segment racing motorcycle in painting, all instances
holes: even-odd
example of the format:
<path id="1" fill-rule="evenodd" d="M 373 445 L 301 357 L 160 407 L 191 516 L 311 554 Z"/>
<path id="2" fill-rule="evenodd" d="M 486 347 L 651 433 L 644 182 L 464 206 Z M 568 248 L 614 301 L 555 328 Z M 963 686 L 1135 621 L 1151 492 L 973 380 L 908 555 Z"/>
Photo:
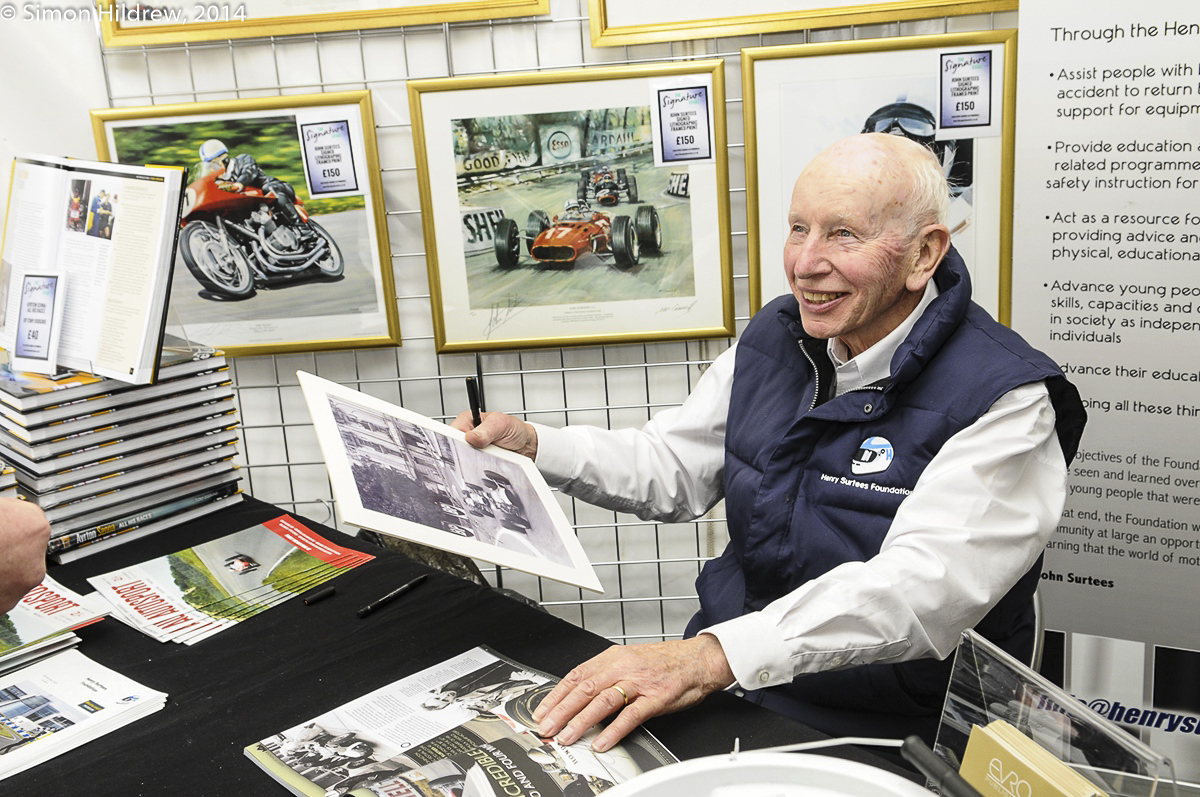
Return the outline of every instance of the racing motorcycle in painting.
<path id="1" fill-rule="evenodd" d="M 230 191 L 219 182 L 217 174 L 209 174 L 190 183 L 185 192 L 179 246 L 184 263 L 203 288 L 211 295 L 229 298 L 246 298 L 256 289 L 303 276 L 339 277 L 344 272 L 344 260 L 341 251 L 331 235 L 308 215 L 299 198 L 294 203 L 301 225 L 292 224 L 275 208 L 280 198 L 252 186 L 245 186 L 239 191 Z"/>

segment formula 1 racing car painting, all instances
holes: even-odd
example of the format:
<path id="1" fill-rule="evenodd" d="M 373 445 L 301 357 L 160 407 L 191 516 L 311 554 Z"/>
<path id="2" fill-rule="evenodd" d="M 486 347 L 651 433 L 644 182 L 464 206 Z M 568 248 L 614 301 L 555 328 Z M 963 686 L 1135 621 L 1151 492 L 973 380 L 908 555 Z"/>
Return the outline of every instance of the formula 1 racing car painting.
<path id="1" fill-rule="evenodd" d="M 582 170 L 577 191 L 577 199 L 585 201 L 592 201 L 601 206 L 617 205 L 623 196 L 628 203 L 635 205 L 638 201 L 638 191 L 636 178 L 630 175 L 623 168 L 614 169 L 608 166 L 599 166 L 592 170 Z"/>
<path id="2" fill-rule="evenodd" d="M 521 241 L 523 237 L 529 255 L 539 264 L 546 267 L 571 268 L 582 255 L 595 255 L 625 271 L 639 265 L 643 252 L 660 252 L 663 238 L 658 212 L 652 205 L 638 205 L 635 217 L 624 215 L 609 216 L 592 210 L 586 200 L 567 202 L 563 212 L 552 219 L 544 211 L 536 210 L 529 214 L 524 234 L 519 230 L 516 221 L 507 217 L 500 219 L 495 229 L 494 249 L 499 267 L 506 269 L 516 268 L 520 263 Z"/>

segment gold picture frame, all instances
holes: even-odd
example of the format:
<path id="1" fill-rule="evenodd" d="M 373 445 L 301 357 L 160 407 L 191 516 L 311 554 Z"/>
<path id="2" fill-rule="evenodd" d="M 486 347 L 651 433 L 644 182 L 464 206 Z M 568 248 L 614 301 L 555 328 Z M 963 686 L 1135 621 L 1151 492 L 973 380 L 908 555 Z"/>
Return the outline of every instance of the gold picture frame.
<path id="1" fill-rule="evenodd" d="M 846 136 L 879 128 L 880 121 L 891 115 L 913 113 L 934 130 L 925 142 L 939 152 L 955 193 L 948 222 L 954 242 L 970 269 L 975 301 L 1004 323 L 1009 323 L 1011 311 L 1011 261 L 1016 72 L 1016 30 L 991 31 L 754 48 L 742 50 L 750 303 L 755 312 L 772 298 L 789 291 L 781 260 L 792 185 L 805 165 L 825 147 Z M 947 105 L 952 89 L 945 62 L 965 58 L 987 62 L 986 91 L 972 98 L 988 110 L 987 124 L 962 124 Z"/>
<path id="2" fill-rule="evenodd" d="M 224 351 L 231 356 L 398 345 L 401 339 L 371 100 L 368 90 L 95 110 L 90 115 L 100 160 L 188 168 L 171 292 L 168 332 Z M 209 156 L 215 153 L 218 141 L 232 160 L 226 172 L 216 168 L 217 161 L 201 162 L 201 146 Z"/>
<path id="3" fill-rule="evenodd" d="M 729 3 L 707 0 L 684 4 L 648 3 L 629 0 L 588 0 L 592 44 L 596 46 L 615 46 L 670 41 L 763 34 L 851 25 L 865 25 L 925 18 L 1017 10 L 1019 0 L 892 0 L 888 2 L 861 3 L 856 0 L 814 0 L 810 2 L 788 1 L 786 10 L 780 11 L 780 3 L 769 0 L 744 0 L 738 4 L 739 14 L 726 16 Z"/>
<path id="4" fill-rule="evenodd" d="M 437 348 L 442 352 L 728 337 L 734 334 L 723 61 L 716 60 L 412 81 L 408 82 Z M 676 135 L 677 124 L 692 125 L 689 133 Z"/>
<path id="5" fill-rule="evenodd" d="M 149 7 L 120 0 L 101 0 L 98 15 L 103 41 L 107 47 L 158 45 L 293 35 L 541 15 L 549 13 L 550 0 L 420 0 L 408 3 L 403 0 L 339 0 L 337 11 L 328 11 L 329 3 L 310 2 L 317 9 L 310 13 L 300 13 L 306 0 L 244 0 L 227 4 L 187 3 Z M 138 17 L 152 14 L 156 16 L 144 19 Z"/>

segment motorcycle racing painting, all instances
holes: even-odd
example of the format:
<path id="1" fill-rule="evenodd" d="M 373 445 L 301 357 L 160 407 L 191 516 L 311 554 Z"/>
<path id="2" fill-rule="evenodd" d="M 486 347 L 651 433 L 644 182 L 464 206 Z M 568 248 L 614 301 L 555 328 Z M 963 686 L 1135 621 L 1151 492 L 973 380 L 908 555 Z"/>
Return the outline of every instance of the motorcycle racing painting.
<path id="1" fill-rule="evenodd" d="M 438 351 L 488 350 L 729 336 L 733 326 L 724 117 L 713 123 L 710 108 L 703 127 L 714 131 L 714 157 L 703 162 L 669 162 L 661 158 L 654 91 L 666 81 L 723 88 L 718 62 L 691 63 L 409 81 L 423 218 Z"/>
<path id="2" fill-rule="evenodd" d="M 105 156 L 123 163 L 166 165 L 187 169 L 170 300 L 169 331 L 235 355 L 353 347 L 398 342 L 390 265 L 373 142 L 364 142 L 362 109 L 369 108 L 367 92 L 354 92 L 359 102 L 330 106 L 326 100 L 308 107 L 303 97 L 272 98 L 271 107 L 241 110 L 264 100 L 196 104 L 194 113 L 180 113 L 181 106 L 92 112 L 104 120 Z M 283 100 L 295 106 L 276 108 Z"/>

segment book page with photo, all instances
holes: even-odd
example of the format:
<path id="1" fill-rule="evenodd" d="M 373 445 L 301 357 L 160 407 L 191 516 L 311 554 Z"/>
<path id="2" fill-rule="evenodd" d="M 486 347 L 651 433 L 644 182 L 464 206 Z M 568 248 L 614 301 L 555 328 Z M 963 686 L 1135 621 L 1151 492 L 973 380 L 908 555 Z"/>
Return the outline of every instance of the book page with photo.
<path id="1" fill-rule="evenodd" d="M 245 754 L 294 794 L 310 797 L 337 795 L 425 795 L 429 797 L 455 797 L 595 795 L 646 771 L 677 761 L 676 757 L 644 729 L 637 729 L 605 754 L 592 751 L 591 743 L 600 730 L 594 729 L 570 746 L 539 737 L 531 714 L 558 680 L 479 646 L 247 747 Z"/>
<path id="2" fill-rule="evenodd" d="M 0 345 L 18 355 L 27 342 L 20 336 L 43 333 L 43 329 L 21 328 L 20 319 L 30 317 L 21 302 L 26 275 L 55 275 L 63 279 L 56 301 L 64 303 L 56 356 L 48 359 L 47 374 L 57 365 L 135 383 L 154 381 L 163 336 L 182 191 L 182 170 L 138 167 L 42 156 L 16 158 L 0 263 Z"/>

